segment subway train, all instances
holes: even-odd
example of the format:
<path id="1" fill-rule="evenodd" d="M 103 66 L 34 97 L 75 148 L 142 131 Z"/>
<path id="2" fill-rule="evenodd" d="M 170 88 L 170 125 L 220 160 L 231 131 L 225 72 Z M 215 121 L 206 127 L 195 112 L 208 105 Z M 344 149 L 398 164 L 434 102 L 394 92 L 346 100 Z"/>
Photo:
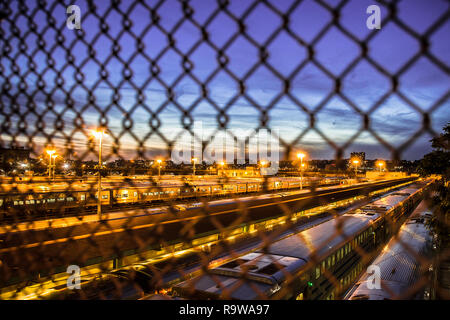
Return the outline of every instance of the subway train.
<path id="1" fill-rule="evenodd" d="M 41 299 L 138 299 L 157 290 L 166 294 L 163 298 L 175 299 L 184 298 L 206 298 L 199 292 L 193 295 L 180 294 L 176 293 L 177 289 L 167 292 L 168 288 L 178 283 L 177 279 L 191 269 L 198 258 L 198 253 L 194 250 L 189 253 L 155 263 L 136 263 L 132 265 L 114 270 L 90 280 L 81 282 L 82 290 L 60 290 L 56 287 Z M 404 188 L 399 191 L 392 192 L 388 195 L 365 206 L 363 210 L 355 210 L 344 218 L 345 224 L 351 227 L 351 233 L 362 226 L 367 227 L 362 233 L 357 244 L 370 248 L 383 241 L 388 236 L 379 225 L 380 215 L 387 210 L 393 215 L 398 215 L 411 209 L 416 198 L 421 196 L 417 188 Z M 323 281 L 322 265 L 334 267 L 344 263 L 345 268 L 351 267 L 351 261 L 350 257 L 354 248 L 355 242 L 349 241 L 343 241 L 341 251 L 337 250 L 336 254 L 323 262 L 314 271 L 317 277 L 314 281 Z M 330 222 L 320 224 L 321 230 L 316 227 L 308 230 L 316 235 L 327 235 L 322 231 L 328 232 L 336 226 Z M 302 259 L 286 256 L 279 263 L 302 262 Z M 256 255 L 252 253 L 230 263 L 237 264 L 244 260 L 250 261 Z M 310 298 L 318 292 L 312 291 L 311 293 L 303 292 L 303 296 L 298 294 L 302 298 Z M 295 246 L 299 246 L 293 236 L 289 241 Z M 267 266 L 262 272 L 269 272 L 273 266 Z M 283 247 L 285 243 L 274 243 L 278 247 Z M 381 214 L 372 215 L 377 209 Z M 347 270 L 343 270 L 345 275 L 350 274 Z M 277 252 L 277 257 L 281 257 L 281 252 Z M 65 289 L 63 284 L 60 289 Z M 122 290 L 117 290 L 119 285 Z M 306 281 L 303 275 L 302 280 Z M 257 276 L 252 279 L 259 279 Z M 231 279 L 222 279 L 226 281 Z M 234 279 L 231 275 L 229 278 Z"/>
<path id="2" fill-rule="evenodd" d="M 209 270 L 209 272 L 177 284 L 172 289 L 172 296 L 190 299 L 229 299 L 250 300 L 266 298 L 273 299 L 332 299 L 341 298 L 343 294 L 352 284 L 365 266 L 360 253 L 373 254 L 396 232 L 396 226 L 390 222 L 401 220 L 413 209 L 421 198 L 424 189 L 417 185 L 402 189 L 354 211 L 328 221 L 302 232 L 272 243 L 267 249 L 253 252 Z"/>
<path id="3" fill-rule="evenodd" d="M 103 189 L 101 193 L 101 201 L 103 206 L 117 206 L 141 203 L 145 203 L 160 202 L 165 200 L 186 199 L 201 197 L 215 197 L 224 196 L 228 194 L 241 194 L 254 193 L 263 191 L 263 182 L 237 182 L 194 185 L 168 185 L 157 187 L 147 183 L 137 182 L 132 185 L 124 186 L 119 184 L 115 185 L 111 185 Z M 0 195 L 0 211 L 6 211 L 11 208 L 21 212 L 37 210 L 54 210 L 96 206 L 98 197 L 96 184 L 88 184 L 86 183 L 83 190 L 77 190 L 74 188 L 64 188 L 57 192 L 51 191 L 14 194 L 13 193 Z M 267 184 L 267 190 L 271 191 L 282 190 L 292 190 L 300 188 L 300 181 L 296 180 L 288 180 L 278 179 Z M 323 179 L 317 182 L 322 186 L 339 184 L 339 181 L 332 179 Z M 305 181 L 304 186 L 310 186 Z"/>
<path id="4" fill-rule="evenodd" d="M 373 270 L 369 275 L 366 271 L 363 275 L 346 295 L 345 299 L 352 300 L 380 300 L 403 299 L 418 299 L 422 300 L 430 298 L 430 271 L 432 267 L 432 262 L 431 258 L 433 251 L 433 234 L 427 224 L 432 214 L 423 200 L 406 222 L 402 226 L 396 238 L 391 239 L 382 252 L 371 264 L 379 268 L 379 286 L 375 286 L 376 284 L 373 278 Z M 422 285 L 418 285 L 420 278 L 427 279 Z M 407 247 L 402 244 L 403 243 L 407 244 Z"/>

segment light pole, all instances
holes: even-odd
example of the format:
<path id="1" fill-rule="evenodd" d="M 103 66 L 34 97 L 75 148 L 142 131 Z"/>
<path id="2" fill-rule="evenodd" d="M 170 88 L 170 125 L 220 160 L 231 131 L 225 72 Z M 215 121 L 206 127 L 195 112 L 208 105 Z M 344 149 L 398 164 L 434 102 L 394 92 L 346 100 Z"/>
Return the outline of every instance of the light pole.
<path id="1" fill-rule="evenodd" d="M 158 166 L 158 178 L 160 181 L 160 173 L 162 160 L 160 159 L 157 160 Z"/>
<path id="2" fill-rule="evenodd" d="M 98 139 L 99 151 L 98 172 L 98 205 L 97 209 L 98 219 L 101 220 L 102 211 L 101 204 L 101 177 L 102 157 L 102 145 L 103 135 L 106 134 L 103 130 L 95 130 L 91 133 Z"/>
<path id="3" fill-rule="evenodd" d="M 52 164 L 53 170 L 53 175 L 52 173 L 53 179 L 55 179 L 55 175 L 56 163 L 56 158 L 59 156 L 55 154 L 50 157 L 53 159 L 53 166 Z"/>
<path id="4" fill-rule="evenodd" d="M 380 173 L 382 170 L 383 165 L 384 167 L 384 162 L 383 161 L 379 161 L 378 160 L 377 165 L 379 168 Z"/>
<path id="5" fill-rule="evenodd" d="M 51 175 L 52 161 L 52 155 L 57 151 L 53 150 L 48 150 L 46 151 L 49 156 L 49 165 L 48 169 L 49 175 L 49 179 L 51 179 Z"/>
<path id="6" fill-rule="evenodd" d="M 357 170 L 359 162 L 359 160 L 356 160 L 356 159 L 352 161 L 354 165 L 355 169 L 355 179 L 357 179 Z"/>
<path id="7" fill-rule="evenodd" d="M 219 163 L 221 168 L 222 172 L 221 172 L 223 176 L 223 168 L 224 170 L 225 163 L 226 162 L 222 161 Z"/>
<path id="8" fill-rule="evenodd" d="M 265 174 L 265 170 L 262 168 L 266 168 L 265 167 L 267 163 L 267 161 L 263 160 L 261 160 L 260 163 L 260 174 L 263 175 Z"/>
<path id="9" fill-rule="evenodd" d="M 296 157 L 300 159 L 300 175 L 301 173 L 300 187 L 301 191 L 303 188 L 303 169 L 304 165 L 303 163 L 303 159 L 305 156 L 305 154 L 303 153 L 298 153 Z"/>
<path id="10" fill-rule="evenodd" d="M 195 163 L 196 163 L 198 159 L 196 158 L 192 158 L 193 166 L 193 176 L 195 176 L 195 169 L 196 171 L 195 167 Z"/>

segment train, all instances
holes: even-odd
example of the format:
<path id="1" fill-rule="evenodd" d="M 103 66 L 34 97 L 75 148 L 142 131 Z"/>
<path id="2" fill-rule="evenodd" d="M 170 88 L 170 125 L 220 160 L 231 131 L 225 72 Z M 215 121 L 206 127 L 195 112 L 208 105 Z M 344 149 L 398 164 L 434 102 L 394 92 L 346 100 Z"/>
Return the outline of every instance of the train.
<path id="1" fill-rule="evenodd" d="M 194 250 L 182 256 L 174 256 L 169 259 L 154 263 L 143 262 L 134 264 L 114 270 L 98 276 L 94 279 L 82 281 L 82 290 L 52 290 L 46 295 L 40 298 L 47 299 L 97 299 L 101 297 L 107 299 L 139 299 L 159 289 L 167 295 L 163 298 L 189 298 L 184 294 L 167 294 L 166 290 L 179 282 L 181 274 L 189 274 L 198 258 L 198 252 Z M 411 209 L 413 205 L 413 200 L 420 196 L 417 188 L 404 188 L 390 193 L 388 201 L 385 196 L 365 206 L 366 215 L 357 210 L 352 211 L 357 218 L 351 216 L 344 218 L 351 224 L 355 224 L 350 220 L 363 220 L 362 222 L 379 218 L 378 214 L 370 219 L 369 218 L 375 210 L 389 210 L 393 216 L 397 216 Z M 373 229 L 365 230 L 362 234 L 361 241 L 367 241 L 372 236 L 370 232 L 374 233 L 373 239 L 381 239 L 388 236 L 373 225 Z M 338 253 L 332 258 L 328 262 L 333 265 L 340 263 L 349 254 L 352 245 L 343 246 L 342 255 Z M 249 260 L 254 253 L 240 258 Z M 121 292 L 115 289 L 120 282 Z M 287 263 L 290 258 L 286 257 L 282 262 Z M 206 255 L 210 251 L 202 247 Z M 308 230 L 318 230 L 314 233 L 323 232 L 314 228 Z M 322 223 L 320 228 L 324 228 L 327 224 Z M 291 260 L 299 261 L 299 259 L 292 258 Z M 352 231 L 358 226 L 354 225 Z M 264 271 L 268 272 L 268 267 Z"/>
<path id="2" fill-rule="evenodd" d="M 352 288 L 348 292 L 344 298 L 348 300 L 378 300 L 409 299 L 426 300 L 430 299 L 432 288 L 430 284 L 431 272 L 433 268 L 432 257 L 435 246 L 433 242 L 433 231 L 427 226 L 432 214 L 423 200 L 421 203 L 402 226 L 396 238 L 391 239 L 382 252 L 373 262 L 372 265 L 378 267 L 379 273 L 378 285 L 374 279 L 374 271 L 364 273 Z M 420 279 L 426 279 L 422 285 L 418 284 Z"/>
<path id="3" fill-rule="evenodd" d="M 363 255 L 372 254 L 385 244 L 396 231 L 396 227 L 390 222 L 398 221 L 412 210 L 421 198 L 425 188 L 416 185 L 402 189 L 356 210 L 301 232 L 275 242 L 265 249 L 252 252 L 219 266 L 210 269 L 201 275 L 184 281 L 174 286 L 171 293 L 173 297 L 189 299 L 235 299 L 239 300 L 272 299 L 294 299 L 298 300 L 311 299 L 322 299 L 331 300 L 340 298 L 362 271 L 364 267 Z"/>
<path id="4" fill-rule="evenodd" d="M 271 191 L 293 190 L 300 188 L 300 180 L 279 180 L 271 181 L 264 186 L 264 182 L 242 182 L 216 183 L 197 185 L 173 185 L 155 186 L 148 183 L 136 182 L 128 185 L 118 184 L 104 188 L 101 192 L 101 200 L 102 206 L 120 206 L 139 203 L 146 204 L 174 200 L 192 199 L 200 197 L 218 197 L 233 194 L 240 194 L 257 193 L 264 190 Z M 20 193 L 12 193 L 0 195 L 0 211 L 6 212 L 12 209 L 19 212 L 24 212 L 38 210 L 47 211 L 73 208 L 77 209 L 81 207 L 86 208 L 98 206 L 98 200 L 97 184 L 83 184 L 84 190 L 79 190 L 69 187 L 58 192 L 53 191 Z M 329 186 L 339 184 L 339 181 L 332 179 L 322 179 L 319 184 Z M 310 183 L 304 183 L 303 186 L 308 186 Z"/>

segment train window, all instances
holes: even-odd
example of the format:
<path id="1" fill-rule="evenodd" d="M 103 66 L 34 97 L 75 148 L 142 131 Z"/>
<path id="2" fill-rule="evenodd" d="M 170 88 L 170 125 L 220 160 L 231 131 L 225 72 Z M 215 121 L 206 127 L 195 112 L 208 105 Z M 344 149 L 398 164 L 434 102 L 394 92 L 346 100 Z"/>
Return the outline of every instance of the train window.
<path id="1" fill-rule="evenodd" d="M 335 263 L 335 254 L 333 254 L 331 258 L 331 263 L 333 267 Z"/>
<path id="2" fill-rule="evenodd" d="M 48 199 L 47 202 L 52 203 L 56 201 L 55 199 Z"/>
<path id="3" fill-rule="evenodd" d="M 40 204 L 40 200 L 36 200 L 36 203 L 39 204 Z"/>
<path id="4" fill-rule="evenodd" d="M 58 198 L 57 201 L 64 201 L 66 199 L 64 198 Z"/>
<path id="5" fill-rule="evenodd" d="M 147 193 L 145 192 L 144 191 L 143 196 L 147 196 Z"/>
<path id="6" fill-rule="evenodd" d="M 108 195 L 102 195 L 102 199 L 108 199 Z"/>
<path id="7" fill-rule="evenodd" d="M 326 266 L 325 260 L 323 261 L 322 262 L 322 270 L 325 270 Z"/>
<path id="8" fill-rule="evenodd" d="M 25 201 L 26 204 L 30 204 L 30 201 L 28 200 Z"/>
<path id="9" fill-rule="evenodd" d="M 134 192 L 134 197 L 137 197 L 138 193 L 136 192 Z"/>
<path id="10" fill-rule="evenodd" d="M 331 267 L 331 257 L 328 257 L 327 260 L 327 268 L 330 269 Z"/>
<path id="11" fill-rule="evenodd" d="M 68 201 L 72 201 L 75 199 L 72 197 L 67 197 L 66 201 L 67 200 Z"/>
<path id="12" fill-rule="evenodd" d="M 128 193 L 123 193 L 122 196 L 122 198 L 128 198 Z"/>
<path id="13" fill-rule="evenodd" d="M 151 192 L 149 193 L 148 194 L 148 195 L 153 196 L 153 193 Z"/>
<path id="14" fill-rule="evenodd" d="M 81 200 L 85 200 L 85 195 L 83 193 L 81 196 Z"/>
<path id="15" fill-rule="evenodd" d="M 316 267 L 315 270 L 315 279 L 318 279 L 320 276 L 321 272 L 319 267 Z"/>

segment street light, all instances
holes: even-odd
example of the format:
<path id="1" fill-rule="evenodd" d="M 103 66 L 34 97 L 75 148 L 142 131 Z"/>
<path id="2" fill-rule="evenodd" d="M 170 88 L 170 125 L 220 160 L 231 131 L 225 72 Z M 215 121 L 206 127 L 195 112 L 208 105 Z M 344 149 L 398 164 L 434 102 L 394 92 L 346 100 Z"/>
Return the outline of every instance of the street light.
<path id="1" fill-rule="evenodd" d="M 303 159 L 305 156 L 305 154 L 303 153 L 298 153 L 296 157 L 300 159 L 300 171 L 301 175 L 300 188 L 302 191 L 303 187 L 303 167 L 304 169 Z"/>
<path id="2" fill-rule="evenodd" d="M 193 166 L 193 176 L 195 176 L 195 169 L 196 171 L 195 167 L 195 163 L 199 160 L 196 158 L 192 158 Z"/>
<path id="3" fill-rule="evenodd" d="M 357 177 L 357 171 L 358 165 L 360 161 L 356 159 L 351 162 L 354 164 L 355 168 L 355 180 Z"/>
<path id="4" fill-rule="evenodd" d="M 160 173 L 162 160 L 161 159 L 157 159 L 158 167 L 158 177 L 160 180 Z"/>
<path id="5" fill-rule="evenodd" d="M 382 171 L 382 167 L 385 165 L 384 161 L 381 161 L 381 160 L 377 162 L 377 165 L 379 168 L 380 173 Z"/>
<path id="6" fill-rule="evenodd" d="M 55 179 L 55 175 L 56 163 L 56 159 L 59 155 L 54 154 L 54 155 L 51 156 L 51 157 L 53 160 L 53 166 L 52 164 L 53 170 L 53 175 L 52 173 L 53 179 Z"/>
<path id="7" fill-rule="evenodd" d="M 49 168 L 48 170 L 49 174 L 49 178 L 51 178 L 51 174 L 52 160 L 52 155 L 57 151 L 53 150 L 46 150 L 46 152 L 49 156 Z"/>
<path id="8" fill-rule="evenodd" d="M 106 133 L 102 130 L 93 130 L 92 133 L 98 140 L 99 150 L 98 172 L 98 203 L 97 212 L 99 220 L 101 220 L 102 211 L 101 204 L 101 177 L 102 157 L 102 145 L 103 137 Z"/>

